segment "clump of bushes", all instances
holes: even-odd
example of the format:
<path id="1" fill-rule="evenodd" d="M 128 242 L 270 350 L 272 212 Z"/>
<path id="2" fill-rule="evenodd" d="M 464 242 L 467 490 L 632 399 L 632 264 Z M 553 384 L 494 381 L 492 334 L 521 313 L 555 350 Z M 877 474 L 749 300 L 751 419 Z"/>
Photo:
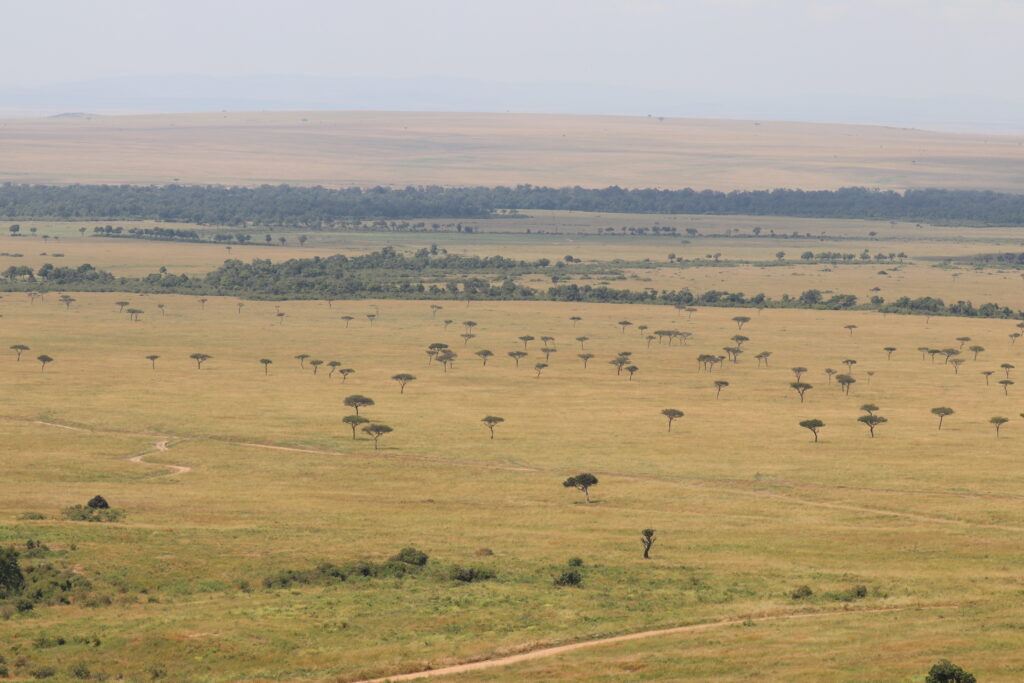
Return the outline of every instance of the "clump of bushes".
<path id="1" fill-rule="evenodd" d="M 390 558 L 390 562 L 401 562 L 416 566 L 424 566 L 430 557 L 425 553 L 413 547 L 407 547 L 402 549 L 396 554 Z"/>
<path id="2" fill-rule="evenodd" d="M 799 600 L 811 597 L 813 595 L 813 591 L 810 587 L 806 585 L 802 585 L 795 589 L 791 594 L 791 598 L 795 600 Z"/>
<path id="3" fill-rule="evenodd" d="M 567 562 L 568 566 L 573 567 L 581 567 L 585 564 L 581 557 L 572 557 Z"/>
<path id="4" fill-rule="evenodd" d="M 947 660 L 941 660 L 932 666 L 925 680 L 925 683 L 976 683 L 976 677 L 959 666 L 954 664 Z"/>
<path id="5" fill-rule="evenodd" d="M 66 519 L 72 521 L 101 522 L 116 522 L 122 520 L 125 515 L 123 510 L 111 508 L 93 508 L 81 505 L 75 505 L 62 510 L 62 516 Z"/>
<path id="6" fill-rule="evenodd" d="M 374 578 L 400 578 L 408 574 L 416 573 L 425 566 L 429 558 L 427 554 L 408 546 L 385 562 L 358 561 L 344 565 L 337 565 L 330 563 L 323 563 L 312 569 L 304 570 L 283 570 L 263 578 L 263 586 L 268 589 L 285 588 L 297 584 L 330 584 L 357 577 Z"/>
<path id="7" fill-rule="evenodd" d="M 564 569 L 554 580 L 554 586 L 566 586 L 577 587 L 582 586 L 583 577 L 581 572 L 577 569 Z"/>
<path id="8" fill-rule="evenodd" d="M 493 579 L 496 575 L 492 569 L 486 568 L 466 566 L 467 567 L 455 566 L 450 569 L 449 576 L 452 580 L 469 583 L 473 582 Z"/>
<path id="9" fill-rule="evenodd" d="M 18 520 L 24 521 L 35 520 L 45 520 L 46 516 L 43 514 L 38 512 L 26 512 L 19 516 Z"/>

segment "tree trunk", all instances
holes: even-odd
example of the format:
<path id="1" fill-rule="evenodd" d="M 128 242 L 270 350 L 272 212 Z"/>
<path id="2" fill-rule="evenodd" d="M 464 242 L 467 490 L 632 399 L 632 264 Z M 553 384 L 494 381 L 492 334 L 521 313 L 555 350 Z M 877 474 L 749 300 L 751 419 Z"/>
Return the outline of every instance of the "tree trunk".
<path id="1" fill-rule="evenodd" d="M 583 491 L 583 492 L 585 496 L 585 502 L 589 504 L 591 502 L 589 496 L 589 488 L 584 486 Z M 997 429 L 997 433 L 998 435 L 998 431 Z"/>

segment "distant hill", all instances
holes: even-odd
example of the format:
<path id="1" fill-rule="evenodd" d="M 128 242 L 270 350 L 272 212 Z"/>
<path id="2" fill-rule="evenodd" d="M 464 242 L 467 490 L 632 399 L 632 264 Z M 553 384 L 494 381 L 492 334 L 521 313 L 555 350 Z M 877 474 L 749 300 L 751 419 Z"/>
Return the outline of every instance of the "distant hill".
<path id="1" fill-rule="evenodd" d="M 550 186 L 691 188 L 720 190 L 780 188 L 829 189 L 853 186 L 888 189 L 922 188 L 985 189 L 1024 193 L 1024 138 L 943 133 L 890 127 L 760 121 L 689 119 L 649 117 L 463 113 L 298 111 L 292 112 L 234 112 L 125 116 L 68 116 L 33 119 L 0 119 L 0 181 L 54 183 L 318 184 L 333 187 L 388 185 L 504 185 L 529 184 Z"/>

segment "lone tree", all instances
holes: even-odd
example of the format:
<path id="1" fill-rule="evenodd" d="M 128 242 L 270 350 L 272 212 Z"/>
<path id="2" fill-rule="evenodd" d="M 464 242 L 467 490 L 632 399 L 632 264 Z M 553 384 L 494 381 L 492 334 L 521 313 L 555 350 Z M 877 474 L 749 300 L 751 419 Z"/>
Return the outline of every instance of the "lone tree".
<path id="1" fill-rule="evenodd" d="M 876 427 L 888 421 L 887 418 L 873 414 L 859 416 L 858 421 L 864 423 L 869 429 L 871 438 L 874 438 L 874 431 Z"/>
<path id="2" fill-rule="evenodd" d="M 583 362 L 584 368 L 587 369 L 588 361 L 594 357 L 594 354 L 588 353 L 582 353 L 577 355 Z"/>
<path id="3" fill-rule="evenodd" d="M 958 375 L 959 367 L 963 365 L 966 361 L 961 358 L 953 358 L 949 363 L 954 367 L 954 373 Z"/>
<path id="4" fill-rule="evenodd" d="M 151 366 L 154 371 L 155 369 L 155 361 L 161 356 L 157 355 L 153 354 L 154 355 L 150 355 L 146 356 L 146 359 L 151 361 Z"/>
<path id="5" fill-rule="evenodd" d="M 356 430 L 359 426 L 370 422 L 367 418 L 357 415 L 350 415 L 343 418 L 343 422 L 351 427 L 352 433 L 352 439 L 356 441 Z"/>
<path id="6" fill-rule="evenodd" d="M 589 341 L 589 337 L 585 336 L 581 336 L 576 338 L 576 341 L 579 342 L 581 351 L 585 350 L 584 349 L 584 345 L 586 341 Z"/>
<path id="7" fill-rule="evenodd" d="M 265 358 L 258 360 L 264 367 L 265 375 L 269 375 L 269 366 L 274 362 L 270 359 Z"/>
<path id="8" fill-rule="evenodd" d="M 943 659 L 931 667 L 925 679 L 925 683 L 976 683 L 977 680 L 975 676 L 947 660 Z"/>
<path id="9" fill-rule="evenodd" d="M 969 347 L 968 346 L 968 350 L 973 353 L 973 360 L 977 361 L 978 354 L 985 351 L 985 347 L 978 345 L 973 345 Z"/>
<path id="10" fill-rule="evenodd" d="M 630 365 L 623 368 L 628 372 L 628 378 L 631 382 L 633 376 L 639 369 L 639 367 L 635 365 Z"/>
<path id="11" fill-rule="evenodd" d="M 630 321 L 626 320 L 622 320 L 617 323 L 621 328 L 622 334 L 624 334 L 625 330 L 627 327 L 632 325 L 633 323 Z"/>
<path id="12" fill-rule="evenodd" d="M 340 361 L 332 360 L 327 363 L 327 365 L 330 369 L 328 376 L 330 378 L 337 370 L 341 365 Z"/>
<path id="13" fill-rule="evenodd" d="M 939 420 L 938 425 L 938 430 L 942 430 L 943 421 L 945 417 L 954 414 L 955 411 L 951 408 L 947 407 L 938 407 L 931 409 L 931 413 L 938 416 Z"/>
<path id="14" fill-rule="evenodd" d="M 295 356 L 294 358 L 300 361 L 300 368 L 304 369 L 305 360 L 309 358 L 310 354 L 303 353 Z"/>
<path id="15" fill-rule="evenodd" d="M 1001 426 L 1009 421 L 1008 418 L 998 416 L 990 418 L 989 422 L 994 425 L 996 433 L 998 439 L 1000 435 L 1000 430 Z"/>
<path id="16" fill-rule="evenodd" d="M 535 378 L 540 378 L 542 371 L 548 367 L 548 364 L 543 362 L 537 362 L 534 367 L 536 374 Z"/>
<path id="17" fill-rule="evenodd" d="M 684 417 L 684 412 L 679 410 L 670 408 L 668 409 L 663 409 L 660 414 L 664 415 L 668 420 L 668 432 L 671 432 L 672 428 L 672 424 L 674 420 Z"/>
<path id="18" fill-rule="evenodd" d="M 487 349 L 481 349 L 474 354 L 481 358 L 483 366 L 486 366 L 489 358 L 493 357 L 493 352 Z"/>
<path id="19" fill-rule="evenodd" d="M 798 382 L 794 382 L 789 384 L 798 394 L 800 398 L 801 403 L 805 402 L 804 401 L 804 397 L 806 392 L 814 387 L 808 383 Z"/>
<path id="20" fill-rule="evenodd" d="M 736 316 L 731 319 L 737 323 L 738 329 L 742 329 L 743 325 L 749 322 L 752 318 L 745 316 Z"/>
<path id="21" fill-rule="evenodd" d="M 1008 387 L 1014 384 L 1013 380 L 1006 379 L 1002 380 L 999 380 L 999 384 L 1003 386 L 1004 390 L 1004 395 L 1008 395 Z"/>
<path id="22" fill-rule="evenodd" d="M 524 351 L 528 346 L 528 342 L 535 340 L 535 337 L 528 335 L 524 335 L 517 338 L 524 343 Z"/>
<path id="23" fill-rule="evenodd" d="M 1010 372 L 1016 367 L 1009 363 L 1004 363 L 999 366 L 1004 372 L 1007 379 L 1009 378 Z"/>
<path id="24" fill-rule="evenodd" d="M 10 349 L 15 351 L 16 355 L 16 361 L 20 362 L 20 359 L 22 352 L 30 350 L 30 347 L 23 344 L 16 344 L 9 347 Z"/>
<path id="25" fill-rule="evenodd" d="M 54 358 L 44 354 L 37 357 L 37 359 L 41 364 L 41 373 L 45 370 L 46 365 L 54 361 Z"/>
<path id="26" fill-rule="evenodd" d="M 959 349 L 963 349 L 963 347 L 965 343 L 971 341 L 971 337 L 963 336 L 960 337 L 955 338 L 957 339 L 955 340 L 959 342 Z"/>
<path id="27" fill-rule="evenodd" d="M 809 420 L 804 420 L 799 423 L 800 426 L 809 430 L 813 435 L 815 444 L 817 443 L 819 437 L 818 433 L 820 429 L 824 427 L 825 423 L 819 419 L 807 419 Z"/>
<path id="28" fill-rule="evenodd" d="M 345 315 L 339 318 L 345 322 L 345 328 L 348 328 L 350 323 L 354 318 L 353 316 Z"/>
<path id="29" fill-rule="evenodd" d="M 338 370 L 338 372 L 342 378 L 342 383 L 346 382 L 348 376 L 357 372 L 353 369 L 349 368 L 342 368 Z"/>
<path id="30" fill-rule="evenodd" d="M 205 310 L 205 305 L 207 302 L 209 300 L 205 298 L 201 298 L 198 300 L 201 305 L 201 309 Z"/>
<path id="31" fill-rule="evenodd" d="M 510 351 L 507 355 L 512 358 L 515 362 L 516 368 L 519 368 L 519 360 L 529 355 L 523 351 Z"/>
<path id="32" fill-rule="evenodd" d="M 642 530 L 641 535 L 641 539 L 643 550 L 643 559 L 649 559 L 649 553 L 656 539 L 656 533 L 654 529 L 647 528 Z"/>
<path id="33" fill-rule="evenodd" d="M 124 308 L 129 305 L 130 301 L 125 301 L 121 300 L 123 301 L 118 301 L 114 303 L 119 307 L 119 313 L 123 312 Z"/>
<path id="34" fill-rule="evenodd" d="M 589 489 L 599 483 L 597 477 L 589 473 L 582 473 L 568 478 L 563 482 L 563 486 L 567 488 L 575 488 L 583 492 L 586 503 L 590 503 Z"/>
<path id="35" fill-rule="evenodd" d="M 401 373 L 394 375 L 391 379 L 395 381 L 399 384 L 400 388 L 400 394 L 404 394 L 404 389 L 407 384 L 412 381 L 416 380 L 416 377 L 414 375 L 407 373 Z"/>
<path id="36" fill-rule="evenodd" d="M 437 311 L 442 310 L 443 306 L 435 304 L 431 304 L 430 308 L 432 312 L 432 319 L 437 317 L 436 316 Z"/>
<path id="37" fill-rule="evenodd" d="M 837 374 L 836 370 L 830 368 L 826 368 L 824 371 L 828 378 L 828 383 L 831 384 L 833 375 Z"/>
<path id="38" fill-rule="evenodd" d="M 25 579 L 19 563 L 19 552 L 13 547 L 0 548 L 0 596 L 6 597 L 21 593 L 25 586 Z"/>
<path id="39" fill-rule="evenodd" d="M 362 427 L 362 431 L 367 434 L 373 439 L 374 445 L 374 449 L 377 451 L 378 447 L 379 438 L 393 431 L 393 428 L 387 425 L 381 424 L 370 424 Z"/>
<path id="40" fill-rule="evenodd" d="M 494 438 L 494 428 L 499 424 L 505 421 L 504 418 L 497 416 L 491 416 L 489 415 L 481 420 L 489 430 L 490 434 L 490 439 L 493 440 Z"/>
<path id="41" fill-rule="evenodd" d="M 986 385 L 987 387 L 990 383 L 989 379 L 994 373 L 994 371 L 983 371 L 979 374 L 981 374 L 985 377 Z"/>
<path id="42" fill-rule="evenodd" d="M 854 329 L 857 329 L 858 325 L 849 324 L 844 326 L 844 329 L 847 329 L 851 337 L 853 334 Z"/>
<path id="43" fill-rule="evenodd" d="M 202 363 L 212 358 L 210 355 L 202 353 L 192 353 L 189 357 L 197 362 L 197 369 L 201 369 Z"/>
<path id="44" fill-rule="evenodd" d="M 367 407 L 375 405 L 375 401 L 368 397 L 361 395 L 352 395 L 345 398 L 343 402 L 345 406 L 353 408 L 356 412 L 357 417 L 359 415 L 360 408 Z"/>
<path id="45" fill-rule="evenodd" d="M 720 395 L 722 389 L 729 386 L 729 381 L 719 380 L 714 382 L 714 386 L 716 387 L 716 399 L 718 399 Z"/>
<path id="46" fill-rule="evenodd" d="M 803 367 L 793 367 L 791 369 L 795 376 L 796 382 L 800 382 L 802 375 L 807 372 L 807 368 Z"/>
<path id="47" fill-rule="evenodd" d="M 323 365 L 324 361 L 319 359 L 315 359 L 310 361 L 311 366 L 314 371 L 314 375 L 317 375 L 319 367 Z"/>
<path id="48" fill-rule="evenodd" d="M 844 394 L 849 395 L 852 386 L 856 381 L 856 379 L 849 375 L 844 374 L 836 375 L 836 380 L 841 386 L 843 390 Z"/>
<path id="49" fill-rule="evenodd" d="M 572 316 L 568 319 L 572 322 L 572 327 L 576 327 L 577 323 L 582 320 L 582 318 L 578 316 Z"/>
<path id="50" fill-rule="evenodd" d="M 895 347 L 890 347 L 892 346 L 888 347 L 884 347 L 884 351 L 886 352 L 887 356 L 887 360 L 891 360 L 892 354 L 898 349 Z"/>

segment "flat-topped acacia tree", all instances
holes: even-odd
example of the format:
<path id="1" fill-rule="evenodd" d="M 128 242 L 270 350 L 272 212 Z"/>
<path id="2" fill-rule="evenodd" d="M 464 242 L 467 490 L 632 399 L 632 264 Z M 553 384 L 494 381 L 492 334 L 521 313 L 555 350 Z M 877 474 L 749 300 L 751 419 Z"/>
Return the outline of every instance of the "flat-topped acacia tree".
<path id="1" fill-rule="evenodd" d="M 622 320 L 617 323 L 621 328 L 622 334 L 624 334 L 627 327 L 632 325 L 634 324 L 630 321 L 626 320 Z"/>
<path id="2" fill-rule="evenodd" d="M 197 362 L 197 370 L 201 368 L 202 364 L 213 357 L 209 355 L 204 353 L 192 353 L 189 357 Z"/>
<path id="3" fill-rule="evenodd" d="M 444 320 L 443 321 L 444 329 L 447 330 L 448 326 L 454 322 L 452 319 L 446 319 Z"/>
<path id="4" fill-rule="evenodd" d="M 629 365 L 624 368 L 628 374 L 628 378 L 630 382 L 634 375 L 639 369 L 639 367 L 635 365 Z"/>
<path id="5" fill-rule="evenodd" d="M 265 375 L 269 375 L 269 367 L 273 362 L 271 359 L 263 358 L 258 361 L 264 366 Z"/>
<path id="6" fill-rule="evenodd" d="M 1002 425 L 1008 422 L 1008 418 L 998 416 L 992 417 L 989 421 L 995 428 L 996 433 L 996 437 L 999 438 Z"/>
<path id="7" fill-rule="evenodd" d="M 198 299 L 202 309 L 205 310 L 205 306 L 209 299 L 205 298 Z"/>
<path id="8" fill-rule="evenodd" d="M 795 377 L 795 382 L 800 382 L 803 374 L 805 374 L 808 370 L 804 367 L 792 367 L 791 370 Z"/>
<path id="9" fill-rule="evenodd" d="M 729 386 L 729 381 L 719 380 L 714 382 L 714 386 L 716 387 L 716 399 L 718 399 L 723 388 Z"/>
<path id="10" fill-rule="evenodd" d="M 337 371 L 342 378 L 342 383 L 346 382 L 348 376 L 357 372 L 351 368 L 341 368 Z"/>
<path id="11" fill-rule="evenodd" d="M 812 432 L 815 444 L 819 441 L 819 430 L 825 426 L 825 423 L 819 419 L 808 419 L 800 422 L 798 425 Z"/>
<path id="12" fill-rule="evenodd" d="M 300 368 L 304 369 L 305 360 L 310 358 L 310 354 L 302 353 L 293 357 L 300 361 Z"/>
<path id="13" fill-rule="evenodd" d="M 540 378 L 542 371 L 548 367 L 548 363 L 540 362 L 535 364 L 534 368 L 536 372 L 535 378 Z"/>
<path id="14" fill-rule="evenodd" d="M 971 337 L 966 336 L 962 336 L 955 339 L 959 342 L 959 349 L 962 350 L 966 342 L 972 341 Z"/>
<path id="15" fill-rule="evenodd" d="M 742 329 L 744 324 L 750 322 L 751 318 L 747 316 L 736 316 L 731 319 L 737 323 L 738 329 Z"/>
<path id="16" fill-rule="evenodd" d="M 586 341 L 589 341 L 589 337 L 585 336 L 581 336 L 576 338 L 576 341 L 579 342 L 580 346 L 580 350 L 583 351 L 584 349 L 584 345 Z"/>
<path id="17" fill-rule="evenodd" d="M 973 360 L 977 360 L 978 355 L 986 350 L 984 346 L 978 345 L 973 345 L 969 347 L 968 346 L 968 350 L 973 353 Z"/>
<path id="18" fill-rule="evenodd" d="M 578 322 L 579 322 L 583 319 L 582 318 L 578 316 L 572 316 L 568 319 L 571 321 L 573 327 L 575 328 Z"/>
<path id="19" fill-rule="evenodd" d="M 668 422 L 668 432 L 672 432 L 672 425 L 674 420 L 684 417 L 684 412 L 677 409 L 668 408 L 662 410 L 661 414 L 667 418 Z"/>
<path id="20" fill-rule="evenodd" d="M 468 342 L 472 339 L 476 337 L 476 335 L 472 333 L 464 333 L 459 336 L 464 339 L 464 347 L 468 345 Z"/>
<path id="21" fill-rule="evenodd" d="M 375 405 L 375 401 L 371 398 L 361 395 L 351 395 L 342 400 L 345 406 L 353 408 L 358 416 L 361 408 L 368 407 Z"/>
<path id="22" fill-rule="evenodd" d="M 891 361 L 892 355 L 897 349 L 898 348 L 894 347 L 888 346 L 890 347 L 885 347 L 882 349 L 886 352 L 887 356 L 887 360 Z"/>
<path id="23" fill-rule="evenodd" d="M 958 375 L 959 368 L 966 362 L 965 359 L 959 358 L 955 358 L 950 361 L 950 365 L 952 365 L 954 369 L 954 373 Z"/>
<path id="24" fill-rule="evenodd" d="M 874 438 L 876 427 L 888 421 L 886 417 L 874 414 L 870 414 L 857 417 L 858 421 L 866 425 L 869 429 L 871 438 Z"/>
<path id="25" fill-rule="evenodd" d="M 155 361 L 161 356 L 153 354 L 152 354 L 147 356 L 146 357 L 147 360 L 150 360 L 152 369 L 155 370 Z"/>
<path id="26" fill-rule="evenodd" d="M 556 348 L 543 347 L 539 351 L 545 355 L 545 361 L 550 361 L 550 354 L 557 352 Z"/>
<path id="27" fill-rule="evenodd" d="M 516 368 L 519 368 L 519 361 L 529 355 L 523 351 L 510 351 L 507 355 L 512 358 L 515 362 Z"/>
<path id="28" fill-rule="evenodd" d="M 499 424 L 505 421 L 504 418 L 497 416 L 492 416 L 488 415 L 480 421 L 488 428 L 490 435 L 490 439 L 494 440 L 494 428 Z"/>
<path id="29" fill-rule="evenodd" d="M 474 353 L 481 358 L 483 366 L 486 366 L 489 358 L 493 357 L 493 352 L 487 349 L 482 349 Z"/>
<path id="30" fill-rule="evenodd" d="M 30 350 L 30 347 L 23 344 L 15 344 L 9 347 L 10 349 L 15 351 L 16 355 L 16 361 L 20 363 L 20 359 L 22 352 Z"/>
<path id="31" fill-rule="evenodd" d="M 935 415 L 939 418 L 938 423 L 938 430 L 942 430 L 943 422 L 944 418 L 950 415 L 954 414 L 955 411 L 951 408 L 947 407 L 937 407 L 932 409 L 931 408 L 931 413 Z"/>
<path id="32" fill-rule="evenodd" d="M 535 340 L 535 337 L 528 335 L 524 335 L 517 338 L 524 343 L 524 350 L 528 348 L 528 342 Z"/>
<path id="33" fill-rule="evenodd" d="M 594 354 L 588 353 L 582 353 L 577 355 L 583 362 L 583 366 L 585 370 L 588 365 L 588 361 L 594 357 Z"/>
<path id="34" fill-rule="evenodd" d="M 1007 379 L 1008 379 L 1012 370 L 1015 369 L 1015 366 L 1009 363 L 1004 363 L 999 366 L 1004 372 Z"/>
<path id="35" fill-rule="evenodd" d="M 37 359 L 41 364 L 41 372 L 44 372 L 47 364 L 54 362 L 54 358 L 44 354 L 37 357 Z"/>
<path id="36" fill-rule="evenodd" d="M 343 418 L 342 422 L 350 427 L 352 431 L 352 439 L 356 441 L 356 428 L 369 422 L 368 419 L 359 415 L 350 415 Z"/>
<path id="37" fill-rule="evenodd" d="M 333 375 L 342 364 L 336 360 L 332 360 L 327 363 L 327 365 L 330 369 L 328 376 L 328 378 L 332 377 Z"/>
<path id="38" fill-rule="evenodd" d="M 375 451 L 379 448 L 379 440 L 382 436 L 392 432 L 393 428 L 387 425 L 381 424 L 370 424 L 362 427 L 362 431 L 370 436 L 373 439 Z"/>
<path id="39" fill-rule="evenodd" d="M 801 382 L 794 382 L 789 385 L 798 393 L 801 403 L 804 403 L 805 394 L 807 391 L 813 388 L 812 384 Z"/>
<path id="40" fill-rule="evenodd" d="M 432 319 L 436 319 L 436 314 L 438 311 L 443 309 L 443 306 L 435 304 L 432 304 L 430 307 L 432 314 Z"/>
<path id="41" fill-rule="evenodd" d="M 352 316 L 348 315 L 344 315 L 339 318 L 345 322 L 345 328 L 349 328 L 350 322 L 355 318 Z"/>
<path id="42" fill-rule="evenodd" d="M 391 379 L 395 381 L 399 384 L 400 388 L 400 394 L 404 394 L 404 389 L 407 384 L 417 379 L 414 375 L 407 373 L 401 373 L 394 375 Z"/>
<path id="43" fill-rule="evenodd" d="M 999 380 L 999 384 L 1003 386 L 1004 390 L 1004 395 L 1008 395 L 1008 390 L 1009 386 L 1013 385 L 1015 381 L 1007 379 L 1002 379 L 1004 380 Z"/>
<path id="44" fill-rule="evenodd" d="M 982 374 L 985 378 L 986 385 L 987 387 L 990 383 L 989 379 L 994 373 L 994 371 L 983 371 L 979 374 Z"/>
<path id="45" fill-rule="evenodd" d="M 844 329 L 848 329 L 850 336 L 852 336 L 854 331 L 858 326 L 853 324 L 849 324 L 844 326 Z"/>
<path id="46" fill-rule="evenodd" d="M 876 405 L 871 403 L 867 403 L 860 406 L 860 409 L 870 415 L 881 409 Z"/>
<path id="47" fill-rule="evenodd" d="M 844 374 L 836 375 L 836 380 L 840 385 L 845 395 L 849 395 L 852 385 L 856 383 L 856 379 L 849 375 Z"/>
<path id="48" fill-rule="evenodd" d="M 827 376 L 829 385 L 831 384 L 833 376 L 837 374 L 837 371 L 831 368 L 826 368 L 824 371 Z"/>
<path id="49" fill-rule="evenodd" d="M 583 493 L 586 503 L 590 503 L 589 489 L 599 483 L 598 478 L 592 474 L 588 473 L 581 473 L 567 478 L 563 483 L 563 487 L 568 488 L 575 488 Z"/>
<path id="50" fill-rule="evenodd" d="M 319 367 L 324 364 L 324 361 L 319 359 L 314 359 L 309 361 L 311 366 L 313 369 L 313 374 L 317 376 Z"/>
<path id="51" fill-rule="evenodd" d="M 129 305 L 130 301 L 125 301 L 121 300 L 123 301 L 117 301 L 116 300 L 115 305 L 119 307 L 118 313 L 119 311 L 119 313 L 123 312 L 124 308 Z"/>

